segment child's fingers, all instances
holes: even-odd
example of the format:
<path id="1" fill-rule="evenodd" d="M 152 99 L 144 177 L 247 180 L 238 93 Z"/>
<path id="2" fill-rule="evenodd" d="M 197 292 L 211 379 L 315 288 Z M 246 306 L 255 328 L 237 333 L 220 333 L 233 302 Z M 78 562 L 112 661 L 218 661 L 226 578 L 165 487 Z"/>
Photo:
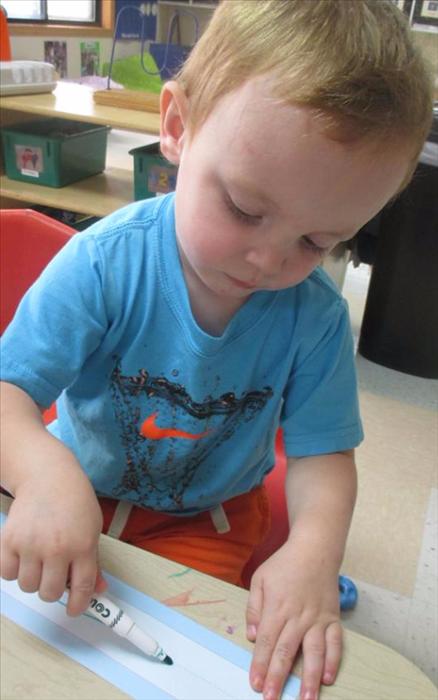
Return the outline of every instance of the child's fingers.
<path id="1" fill-rule="evenodd" d="M 268 700 L 279 700 L 284 686 L 289 676 L 302 639 L 296 626 L 289 621 L 282 629 L 265 628 L 261 623 L 259 634 L 264 643 L 260 649 L 255 648 L 254 655 L 252 680 L 258 675 L 264 677 L 263 688 L 263 699 Z"/>
<path id="2" fill-rule="evenodd" d="M 338 672 L 343 650 L 343 632 L 341 624 L 338 622 L 334 622 L 326 629 L 326 655 L 322 680 L 324 684 L 329 684 L 333 683 Z"/>
<path id="3" fill-rule="evenodd" d="M 303 651 L 303 669 L 300 696 L 300 700 L 317 700 L 323 672 L 326 653 L 326 641 L 324 627 L 316 626 L 310 629 L 305 636 L 302 643 Z"/>
<path id="4" fill-rule="evenodd" d="M 74 616 L 83 613 L 86 609 L 95 590 L 97 574 L 97 566 L 96 561 L 89 557 L 82 557 L 71 564 L 70 588 L 67 609 L 68 614 Z"/>
<path id="5" fill-rule="evenodd" d="M 19 566 L 19 559 L 18 555 L 5 545 L 3 545 L 3 538 L 1 544 L 0 573 L 1 577 L 6 580 L 16 580 L 18 576 Z"/>
<path id="6" fill-rule="evenodd" d="M 53 557 L 44 562 L 39 589 L 39 595 L 41 599 L 48 602 L 52 602 L 60 599 L 65 590 L 68 577 L 68 567 L 65 561 L 60 557 Z"/>
<path id="7" fill-rule="evenodd" d="M 97 575 L 96 581 L 95 590 L 98 593 L 102 593 L 106 591 L 108 587 L 107 581 L 105 579 L 102 574 L 101 570 L 99 568 Z"/>
<path id="8" fill-rule="evenodd" d="M 258 626 L 262 615 L 263 599 L 263 591 L 261 586 L 256 583 L 251 583 L 251 585 L 246 611 L 247 639 L 254 642 L 256 638 Z"/>
<path id="9" fill-rule="evenodd" d="M 18 575 L 17 578 L 19 586 L 22 591 L 32 593 L 38 591 L 40 583 L 42 569 L 40 560 L 34 557 L 25 556 L 20 558 Z"/>

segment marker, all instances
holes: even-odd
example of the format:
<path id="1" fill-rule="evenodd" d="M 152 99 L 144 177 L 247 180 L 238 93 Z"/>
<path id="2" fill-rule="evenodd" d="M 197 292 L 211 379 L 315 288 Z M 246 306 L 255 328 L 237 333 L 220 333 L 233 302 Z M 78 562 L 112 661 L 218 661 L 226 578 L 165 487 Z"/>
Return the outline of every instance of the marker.
<path id="1" fill-rule="evenodd" d="M 91 599 L 91 600 L 86 612 L 114 631 L 118 635 L 127 639 L 147 656 L 154 658 L 167 665 L 173 665 L 173 660 L 166 653 L 156 640 L 151 637 L 138 627 L 132 619 L 112 601 L 103 596 L 97 595 Z"/>

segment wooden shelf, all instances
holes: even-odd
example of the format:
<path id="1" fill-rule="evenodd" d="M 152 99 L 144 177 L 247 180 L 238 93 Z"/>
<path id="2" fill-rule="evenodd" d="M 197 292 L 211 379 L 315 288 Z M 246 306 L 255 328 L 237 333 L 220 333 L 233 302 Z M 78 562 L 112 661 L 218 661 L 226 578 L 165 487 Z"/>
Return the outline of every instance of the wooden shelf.
<path id="1" fill-rule="evenodd" d="M 0 176 L 0 187 L 2 196 L 15 200 L 53 207 L 100 217 L 105 216 L 127 204 L 134 201 L 133 182 L 133 173 L 127 170 L 115 168 L 109 168 L 102 173 L 61 188 L 54 188 L 12 180 L 4 176 Z"/>
<path id="2" fill-rule="evenodd" d="M 87 86 L 60 81 L 52 93 L 7 96 L 0 99 L 0 107 L 3 112 L 7 110 L 36 115 L 67 118 L 78 121 L 87 121 L 91 123 L 104 124 L 117 128 L 155 134 L 159 134 L 159 114 L 95 104 L 93 97 L 93 90 Z"/>
<path id="3" fill-rule="evenodd" d="M 58 117 L 99 124 L 105 124 L 117 129 L 153 135 L 159 134 L 159 114 L 95 104 L 93 98 L 93 91 L 87 86 L 64 82 L 59 82 L 53 93 L 1 97 L 0 102 L 3 125 L 21 121 L 37 116 Z M 108 166 L 104 173 L 88 178 L 62 188 L 54 188 L 11 180 L 5 176 L 0 176 L 0 190 L 6 206 L 10 206 L 10 201 L 32 203 L 102 217 L 134 200 L 133 179 L 133 168 L 125 169 Z M 111 147 L 111 134 L 110 132 L 108 152 Z M 107 153 L 107 160 L 112 160 Z"/>

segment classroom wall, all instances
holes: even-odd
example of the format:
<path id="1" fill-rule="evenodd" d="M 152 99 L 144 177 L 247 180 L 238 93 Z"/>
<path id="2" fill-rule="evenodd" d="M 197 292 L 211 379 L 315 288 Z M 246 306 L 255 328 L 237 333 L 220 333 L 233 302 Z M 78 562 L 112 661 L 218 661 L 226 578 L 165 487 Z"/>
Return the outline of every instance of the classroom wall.
<path id="1" fill-rule="evenodd" d="M 11 45 L 13 59 L 44 60 L 44 41 L 51 41 L 67 42 L 67 79 L 78 79 L 81 75 L 80 43 L 98 41 L 100 46 L 100 59 L 101 65 L 109 60 L 112 46 L 112 38 L 102 38 L 89 36 L 85 38 L 65 37 L 61 35 L 48 37 L 11 36 Z M 431 66 L 436 78 L 436 84 L 438 90 L 438 34 L 424 31 L 415 31 L 415 39 Z M 175 8 L 171 6 L 160 6 L 157 34 L 158 40 L 165 41 L 167 33 L 168 24 Z M 140 53 L 140 45 L 138 41 L 123 40 L 117 42 L 116 51 L 116 58 L 123 58 Z M 192 46 L 194 39 L 194 24 L 188 16 L 181 16 L 181 42 Z M 197 16 L 201 34 L 211 14 L 211 10 L 207 8 L 190 9 Z"/>
<path id="2" fill-rule="evenodd" d="M 112 37 L 86 36 L 88 37 L 52 36 L 11 36 L 11 42 L 12 58 L 18 60 L 44 60 L 44 45 L 46 41 L 65 42 L 67 51 L 67 79 L 77 79 L 81 77 L 81 50 L 79 45 L 83 42 L 90 43 L 99 42 L 100 66 L 109 61 L 112 47 Z M 159 6 L 157 29 L 157 41 L 166 42 L 169 23 L 175 11 L 175 6 Z M 194 22 L 186 11 L 180 15 L 180 30 L 182 43 L 193 45 L 195 38 Z M 115 58 L 124 58 L 140 54 L 140 41 L 117 40 Z M 212 9 L 200 7 L 189 12 L 197 17 L 199 33 L 203 31 L 211 15 Z"/>
<path id="3" fill-rule="evenodd" d="M 48 37 L 40 36 L 36 37 L 24 36 L 11 36 L 11 46 L 12 58 L 16 60 L 44 60 L 44 42 L 48 41 L 65 42 L 67 46 L 67 73 L 66 77 L 69 79 L 76 79 L 81 77 L 81 57 L 80 44 L 84 42 L 88 43 L 99 42 L 100 46 L 100 59 L 101 65 L 109 61 L 111 52 L 112 38 L 106 38 L 88 36 L 84 38 L 56 36 L 46 36 Z M 139 43 L 134 41 L 119 41 L 116 47 L 116 58 L 122 58 L 139 53 Z"/>

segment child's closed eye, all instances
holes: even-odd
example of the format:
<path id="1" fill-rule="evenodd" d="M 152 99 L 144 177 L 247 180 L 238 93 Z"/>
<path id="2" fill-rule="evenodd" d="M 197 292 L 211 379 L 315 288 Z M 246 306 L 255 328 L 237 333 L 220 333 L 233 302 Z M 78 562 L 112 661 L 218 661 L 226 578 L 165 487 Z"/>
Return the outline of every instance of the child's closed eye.
<path id="1" fill-rule="evenodd" d="M 323 247 L 318 245 L 308 236 L 303 236 L 301 239 L 301 243 L 307 250 L 316 255 L 323 256 L 327 254 L 330 251 L 330 247 Z"/>
<path id="2" fill-rule="evenodd" d="M 228 209 L 231 213 L 233 217 L 244 223 L 248 225 L 256 225 L 260 223 L 263 217 L 260 215 L 251 214 L 243 210 L 235 204 L 229 195 L 225 195 L 225 202 Z"/>

